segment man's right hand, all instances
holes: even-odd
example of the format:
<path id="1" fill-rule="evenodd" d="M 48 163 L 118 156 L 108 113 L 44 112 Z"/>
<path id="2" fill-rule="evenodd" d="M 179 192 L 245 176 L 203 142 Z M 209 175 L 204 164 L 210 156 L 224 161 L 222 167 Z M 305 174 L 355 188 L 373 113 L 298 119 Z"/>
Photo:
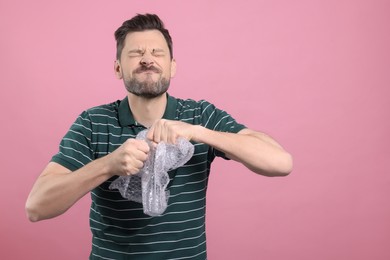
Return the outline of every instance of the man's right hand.
<path id="1" fill-rule="evenodd" d="M 34 185 L 26 203 L 26 209 L 28 217 L 32 221 L 37 221 L 54 217 L 63 213 L 88 192 L 96 187 L 114 175 L 129 175 L 138 173 L 147 158 L 149 150 L 148 144 L 144 140 L 129 139 L 113 152 L 101 158 L 95 160 L 87 164 L 73 172 L 58 163 L 50 162 L 40 175 Z"/>
<path id="2" fill-rule="evenodd" d="M 148 144 L 143 140 L 133 139 L 129 139 L 113 152 L 107 155 L 109 171 L 113 176 L 118 175 L 123 176 L 137 174 L 142 168 L 148 156 L 149 150 L 150 150 Z"/>

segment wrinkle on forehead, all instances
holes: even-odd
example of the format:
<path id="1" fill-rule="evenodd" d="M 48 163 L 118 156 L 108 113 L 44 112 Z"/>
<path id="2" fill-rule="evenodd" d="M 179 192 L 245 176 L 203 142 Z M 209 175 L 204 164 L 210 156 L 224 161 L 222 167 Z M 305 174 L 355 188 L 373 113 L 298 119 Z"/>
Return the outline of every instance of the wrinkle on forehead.
<path id="1" fill-rule="evenodd" d="M 168 51 L 168 45 L 164 37 L 160 31 L 156 30 L 147 30 L 149 31 L 136 32 L 132 32 L 127 35 L 125 39 L 125 48 L 129 50 L 140 50 L 144 51 L 147 50 L 151 52 L 154 50 L 155 51 Z"/>

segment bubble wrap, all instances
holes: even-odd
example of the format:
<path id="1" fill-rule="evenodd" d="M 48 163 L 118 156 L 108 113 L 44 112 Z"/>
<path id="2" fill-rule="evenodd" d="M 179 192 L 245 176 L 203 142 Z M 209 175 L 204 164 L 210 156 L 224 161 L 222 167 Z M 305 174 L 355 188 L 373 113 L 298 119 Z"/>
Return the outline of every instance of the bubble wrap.
<path id="1" fill-rule="evenodd" d="M 133 201 L 138 202 L 143 204 L 144 213 L 151 216 L 157 216 L 162 214 L 166 209 L 169 196 L 169 192 L 166 188 L 169 182 L 169 178 L 168 171 L 175 169 L 185 164 L 192 156 L 194 152 L 194 147 L 190 142 L 183 138 L 178 138 L 176 144 L 170 144 L 163 142 L 158 143 L 155 148 L 146 137 L 148 130 L 143 130 L 137 135 L 136 139 L 144 140 L 148 143 L 150 150 L 147 160 L 144 162 L 144 166 L 137 175 L 121 176 L 114 180 L 109 187 L 111 190 L 118 189 L 122 196 L 127 199 Z"/>

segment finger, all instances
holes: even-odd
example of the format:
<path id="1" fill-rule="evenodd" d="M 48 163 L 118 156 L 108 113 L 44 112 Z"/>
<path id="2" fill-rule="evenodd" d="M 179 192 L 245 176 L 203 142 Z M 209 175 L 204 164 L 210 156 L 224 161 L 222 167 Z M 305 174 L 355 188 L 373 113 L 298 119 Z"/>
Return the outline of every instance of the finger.
<path id="1" fill-rule="evenodd" d="M 136 174 L 140 171 L 140 167 L 139 169 L 134 162 L 132 163 L 130 163 L 125 167 L 124 172 L 126 175 L 131 175 Z M 140 164 L 137 165 L 140 166 Z"/>
<path id="2" fill-rule="evenodd" d="M 169 134 L 169 130 L 168 130 L 166 125 L 163 125 L 160 130 L 160 143 L 161 141 L 166 142 L 168 142 Z"/>
<path id="3" fill-rule="evenodd" d="M 150 151 L 150 148 L 147 142 L 143 140 L 138 140 L 137 149 L 141 151 L 146 154 Z"/>
<path id="4" fill-rule="evenodd" d="M 168 142 L 172 144 L 176 144 L 176 139 L 177 141 L 178 135 L 175 133 L 177 132 L 170 132 L 169 139 L 168 137 Z"/>
<path id="5" fill-rule="evenodd" d="M 160 122 L 156 122 L 153 126 L 152 128 L 153 132 L 153 138 L 151 140 L 157 143 L 159 143 L 161 140 L 161 124 Z"/>
<path id="6" fill-rule="evenodd" d="M 158 144 L 159 143 L 157 143 L 153 141 L 151 141 L 151 144 L 153 148 L 156 148 Z"/>
<path id="7" fill-rule="evenodd" d="M 130 155 L 136 151 L 140 151 L 144 153 L 148 153 L 150 149 L 148 145 L 144 140 L 132 139 L 128 139 L 122 146 L 123 149 L 126 154 L 130 154 Z"/>
<path id="8" fill-rule="evenodd" d="M 154 123 L 149 129 L 147 133 L 146 138 L 152 141 L 153 141 L 154 137 Z"/>
<path id="9" fill-rule="evenodd" d="M 144 164 L 143 161 L 139 160 L 134 160 L 132 164 L 133 168 L 137 169 L 141 169 L 142 168 Z"/>

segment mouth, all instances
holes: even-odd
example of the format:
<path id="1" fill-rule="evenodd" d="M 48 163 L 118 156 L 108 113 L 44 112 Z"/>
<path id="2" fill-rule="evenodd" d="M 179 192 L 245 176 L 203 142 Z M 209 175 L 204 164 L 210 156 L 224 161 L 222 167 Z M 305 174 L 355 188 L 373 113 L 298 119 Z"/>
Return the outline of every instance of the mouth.
<path id="1" fill-rule="evenodd" d="M 149 74 L 154 73 L 161 73 L 161 72 L 158 68 L 154 67 L 147 67 L 149 68 L 143 67 L 139 67 L 141 68 L 136 69 L 134 72 L 138 74 L 145 73 Z"/>
<path id="2" fill-rule="evenodd" d="M 156 71 L 152 70 L 144 70 L 138 73 L 140 74 L 144 73 L 147 74 L 158 73 Z"/>

